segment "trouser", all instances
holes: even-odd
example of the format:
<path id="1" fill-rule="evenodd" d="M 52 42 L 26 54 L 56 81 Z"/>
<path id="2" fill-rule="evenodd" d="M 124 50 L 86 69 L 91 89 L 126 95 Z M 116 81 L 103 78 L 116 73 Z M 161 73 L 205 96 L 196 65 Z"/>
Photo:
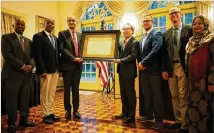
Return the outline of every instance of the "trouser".
<path id="1" fill-rule="evenodd" d="M 40 96 L 42 112 L 42 116 L 45 117 L 49 115 L 54 113 L 53 110 L 53 105 L 56 89 L 58 81 L 59 74 L 56 71 L 55 73 L 49 74 L 48 73 L 46 78 L 41 78 L 40 76 Z"/>

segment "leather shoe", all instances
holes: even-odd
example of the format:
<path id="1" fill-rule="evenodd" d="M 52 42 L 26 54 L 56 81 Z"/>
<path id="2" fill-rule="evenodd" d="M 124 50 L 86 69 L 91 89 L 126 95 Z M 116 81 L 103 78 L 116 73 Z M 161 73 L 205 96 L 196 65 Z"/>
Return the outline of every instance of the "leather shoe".
<path id="1" fill-rule="evenodd" d="M 187 129 L 179 129 L 177 133 L 189 133 Z"/>
<path id="2" fill-rule="evenodd" d="M 69 111 L 67 110 L 65 114 L 65 118 L 68 120 L 71 120 L 71 111 Z"/>
<path id="3" fill-rule="evenodd" d="M 11 133 L 15 133 L 16 131 L 16 126 L 14 125 L 9 125 L 8 128 L 8 132 Z"/>
<path id="4" fill-rule="evenodd" d="M 45 116 L 47 117 L 43 117 L 43 121 L 47 124 L 53 124 L 54 123 L 53 119 L 49 116 Z"/>
<path id="5" fill-rule="evenodd" d="M 50 116 L 53 120 L 54 121 L 59 121 L 60 119 L 61 118 L 55 115 L 56 114 L 51 114 Z"/>
<path id="6" fill-rule="evenodd" d="M 75 119 L 80 119 L 81 117 L 80 113 L 78 112 L 76 112 L 73 114 Z"/>
<path id="7" fill-rule="evenodd" d="M 118 115 L 113 116 L 116 118 L 114 119 L 125 119 L 126 117 L 126 115 L 122 113 Z"/>
<path id="8" fill-rule="evenodd" d="M 32 127 L 34 127 L 36 124 L 27 120 L 20 120 L 19 122 L 19 126 Z"/>
<path id="9" fill-rule="evenodd" d="M 163 127 L 166 127 L 168 129 L 178 129 L 182 126 L 181 125 L 180 123 L 175 123 L 170 125 L 166 125 Z"/>

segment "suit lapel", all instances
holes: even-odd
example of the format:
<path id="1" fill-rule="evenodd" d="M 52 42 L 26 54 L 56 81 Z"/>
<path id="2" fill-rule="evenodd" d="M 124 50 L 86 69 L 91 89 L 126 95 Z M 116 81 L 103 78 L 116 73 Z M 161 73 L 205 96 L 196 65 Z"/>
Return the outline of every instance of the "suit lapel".
<path id="1" fill-rule="evenodd" d="M 184 37 L 185 33 L 184 35 L 185 31 L 185 29 L 186 29 L 184 24 L 183 23 L 180 35 L 180 43 L 179 48 L 180 46 L 179 50 L 180 52 L 181 46 L 181 42 Z"/>
<path id="2" fill-rule="evenodd" d="M 50 45 L 51 45 L 52 48 L 54 49 L 54 48 L 49 38 L 45 32 L 43 30 L 43 35 L 45 39 L 48 43 Z"/>
<path id="3" fill-rule="evenodd" d="M 147 46 L 147 44 L 151 36 L 155 31 L 153 28 L 150 33 L 147 35 L 145 42 L 144 42 L 144 45 L 142 49 L 143 52 L 145 48 Z M 142 43 L 142 42 L 141 43 Z M 142 44 L 141 44 L 142 45 Z M 142 46 L 141 47 L 142 47 Z"/>
<path id="4" fill-rule="evenodd" d="M 127 43 L 124 49 L 121 53 L 121 55 L 124 53 L 129 46 L 133 40 L 135 38 L 131 37 Z M 124 42 L 123 41 L 123 43 L 124 43 Z"/>
<path id="5" fill-rule="evenodd" d="M 16 34 L 14 33 L 13 32 L 13 37 L 16 42 L 16 43 L 22 52 L 24 54 L 25 54 L 23 50 L 20 42 Z"/>
<path id="6" fill-rule="evenodd" d="M 63 33 L 65 34 L 65 38 L 69 47 L 70 47 L 71 50 L 73 46 L 73 44 L 72 37 L 70 31 L 68 29 Z"/>

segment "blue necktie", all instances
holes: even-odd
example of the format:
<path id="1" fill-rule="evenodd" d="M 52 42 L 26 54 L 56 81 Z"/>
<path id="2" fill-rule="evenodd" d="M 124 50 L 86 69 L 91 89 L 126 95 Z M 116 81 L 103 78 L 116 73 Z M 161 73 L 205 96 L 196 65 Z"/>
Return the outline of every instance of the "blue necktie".
<path id="1" fill-rule="evenodd" d="M 141 43 L 142 49 L 142 53 L 143 51 L 143 47 L 144 49 L 145 42 L 147 38 L 147 34 L 146 32 L 142 39 L 142 45 Z"/>

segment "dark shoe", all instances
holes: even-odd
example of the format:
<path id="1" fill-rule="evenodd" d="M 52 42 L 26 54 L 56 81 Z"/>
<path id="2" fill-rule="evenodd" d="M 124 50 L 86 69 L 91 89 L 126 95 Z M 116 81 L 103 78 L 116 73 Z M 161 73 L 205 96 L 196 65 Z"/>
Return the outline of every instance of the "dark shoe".
<path id="1" fill-rule="evenodd" d="M 54 123 L 53 119 L 49 116 L 45 116 L 47 117 L 43 117 L 43 121 L 47 124 L 53 124 Z"/>
<path id="2" fill-rule="evenodd" d="M 154 125 L 150 128 L 155 129 L 159 129 L 163 127 L 163 122 L 161 121 L 155 121 Z"/>
<path id="3" fill-rule="evenodd" d="M 32 127 L 34 127 L 36 124 L 27 120 L 20 120 L 19 122 L 19 126 Z"/>
<path id="4" fill-rule="evenodd" d="M 181 128 L 181 124 L 179 123 L 175 123 L 170 125 L 166 125 L 163 127 L 166 127 L 168 129 L 177 129 Z"/>
<path id="5" fill-rule="evenodd" d="M 8 128 L 8 132 L 11 133 L 15 133 L 16 131 L 16 126 L 14 125 L 9 125 Z"/>
<path id="6" fill-rule="evenodd" d="M 189 133 L 187 129 L 180 129 L 176 132 L 179 133 Z"/>
<path id="7" fill-rule="evenodd" d="M 116 118 L 114 119 L 125 119 L 126 117 L 126 115 L 122 113 L 118 115 L 113 116 Z"/>
<path id="8" fill-rule="evenodd" d="M 130 117 L 127 117 L 126 119 L 125 117 L 123 123 L 126 124 L 133 122 L 135 123 L 135 119 Z"/>
<path id="9" fill-rule="evenodd" d="M 80 119 L 81 117 L 80 113 L 78 112 L 76 112 L 73 114 L 75 119 Z"/>
<path id="10" fill-rule="evenodd" d="M 71 120 L 71 111 L 66 111 L 65 116 L 65 117 L 67 120 Z"/>
<path id="11" fill-rule="evenodd" d="M 55 115 L 56 114 L 51 114 L 50 116 L 53 120 L 54 121 L 59 121 L 60 119 L 61 118 Z"/>
<path id="12" fill-rule="evenodd" d="M 149 118 L 148 120 L 146 116 L 144 116 L 146 117 L 142 116 L 138 118 L 137 121 L 138 122 L 142 122 L 151 121 Z"/>

